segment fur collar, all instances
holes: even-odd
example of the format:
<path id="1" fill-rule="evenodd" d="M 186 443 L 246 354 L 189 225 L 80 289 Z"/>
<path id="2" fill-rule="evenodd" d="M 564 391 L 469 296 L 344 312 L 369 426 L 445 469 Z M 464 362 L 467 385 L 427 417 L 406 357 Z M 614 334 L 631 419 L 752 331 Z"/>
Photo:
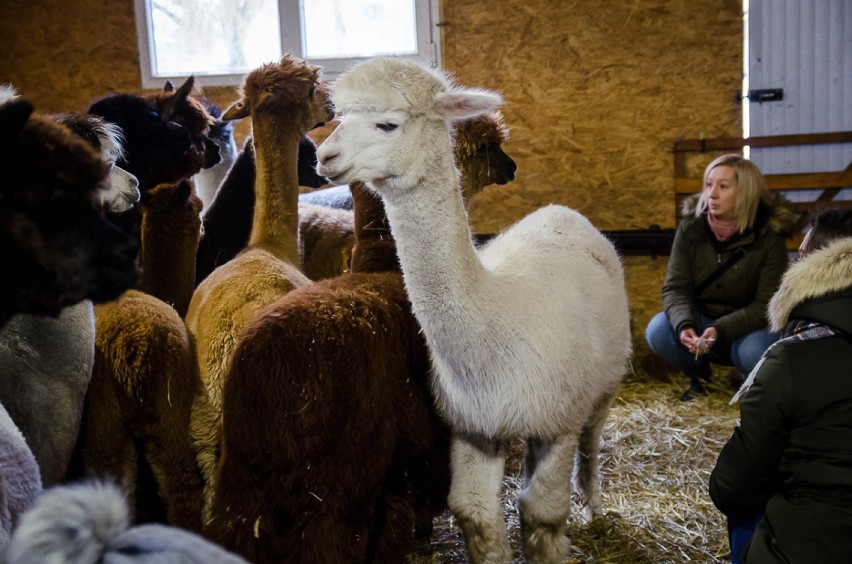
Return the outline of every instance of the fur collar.
<path id="1" fill-rule="evenodd" d="M 827 246 L 812 253 L 797 263 L 790 266 L 783 278 L 779 289 L 770 301 L 768 309 L 771 331 L 780 331 L 785 327 L 794 308 L 808 300 L 821 297 L 848 288 L 852 283 L 852 237 L 848 237 L 833 242 Z"/>

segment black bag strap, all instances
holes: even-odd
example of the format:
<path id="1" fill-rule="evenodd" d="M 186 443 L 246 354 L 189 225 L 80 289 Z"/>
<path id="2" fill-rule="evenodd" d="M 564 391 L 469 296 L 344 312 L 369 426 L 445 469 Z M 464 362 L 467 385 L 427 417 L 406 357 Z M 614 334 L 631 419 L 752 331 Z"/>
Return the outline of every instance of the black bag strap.
<path id="1" fill-rule="evenodd" d="M 734 250 L 733 254 L 727 259 L 709 276 L 695 287 L 695 293 L 696 297 L 718 279 L 733 266 L 738 261 L 747 254 L 749 248 L 742 246 Z"/>

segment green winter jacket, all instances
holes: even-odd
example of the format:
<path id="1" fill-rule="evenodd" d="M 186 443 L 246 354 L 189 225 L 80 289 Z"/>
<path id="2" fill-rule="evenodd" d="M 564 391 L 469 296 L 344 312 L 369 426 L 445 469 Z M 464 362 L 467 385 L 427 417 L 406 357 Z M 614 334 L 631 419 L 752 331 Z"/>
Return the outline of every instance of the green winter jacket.
<path id="1" fill-rule="evenodd" d="M 683 213 L 685 217 L 678 226 L 673 243 L 666 277 L 662 289 L 663 308 L 676 334 L 689 327 L 697 328 L 698 312 L 717 320 L 714 324 L 721 340 L 728 343 L 751 332 L 766 326 L 766 310 L 768 302 L 776 290 L 790 260 L 785 241 L 792 228 L 794 217 L 781 197 L 771 193 L 770 204 L 760 203 L 753 227 L 723 243 L 718 243 L 710 229 L 705 215 L 696 218 L 693 214 L 698 199 L 697 195 L 685 200 Z M 746 248 L 747 252 L 739 261 L 699 295 L 695 296 L 695 288 L 710 275 L 739 248 Z"/>
<path id="2" fill-rule="evenodd" d="M 789 320 L 806 320 L 820 322 L 840 332 L 837 336 L 775 343 L 745 385 L 752 384 L 740 401 L 741 423 L 722 450 L 708 483 L 713 502 L 734 524 L 763 515 L 743 561 L 750 563 L 779 562 L 852 563 L 852 238 L 844 239 L 817 251 L 790 268 L 769 307 L 772 330 L 786 326 Z"/>

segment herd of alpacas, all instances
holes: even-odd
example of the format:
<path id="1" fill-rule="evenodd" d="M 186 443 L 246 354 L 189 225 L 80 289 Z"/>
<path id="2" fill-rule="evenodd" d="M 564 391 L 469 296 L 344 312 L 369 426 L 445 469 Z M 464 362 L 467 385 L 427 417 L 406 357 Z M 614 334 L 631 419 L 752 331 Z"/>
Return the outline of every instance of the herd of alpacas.
<path id="1" fill-rule="evenodd" d="M 473 240 L 466 204 L 487 186 L 513 181 L 517 165 L 500 147 L 508 138 L 497 92 L 460 86 L 440 71 L 402 60 L 377 58 L 358 64 L 330 85 L 310 63 L 287 55 L 247 74 L 236 102 L 222 110 L 206 102 L 193 79 L 148 95 L 113 94 L 97 100 L 84 112 L 40 115 L 12 85 L 0 86 L 0 155 L 6 174 L 0 182 L 0 255 L 4 272 L 0 316 L 0 556 L 8 563 L 218 562 L 404 562 L 417 543 L 429 543 L 434 517 L 448 508 L 459 525 L 472 563 L 511 562 L 512 556 L 499 498 L 509 444 L 526 441 L 525 485 L 518 501 L 524 558 L 531 562 L 562 563 L 570 547 L 566 531 L 573 485 L 582 496 L 587 519 L 601 513 L 599 454 L 602 428 L 632 353 L 622 264 L 612 244 L 581 214 L 560 205 L 543 206 L 482 245 Z M 231 123 L 250 118 L 252 132 L 238 149 Z M 330 121 L 336 125 L 318 148 L 307 134 Z"/>

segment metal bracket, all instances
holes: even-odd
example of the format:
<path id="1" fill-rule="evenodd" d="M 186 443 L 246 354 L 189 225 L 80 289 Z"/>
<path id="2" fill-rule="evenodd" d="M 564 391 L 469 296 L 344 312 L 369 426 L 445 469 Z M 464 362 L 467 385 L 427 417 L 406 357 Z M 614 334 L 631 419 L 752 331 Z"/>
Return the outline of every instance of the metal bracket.
<path id="1" fill-rule="evenodd" d="M 784 97 L 783 89 L 779 88 L 773 89 L 760 89 L 750 90 L 746 96 L 743 96 L 741 91 L 737 91 L 736 100 L 738 104 L 742 103 L 743 98 L 748 98 L 750 102 L 755 102 L 760 103 L 767 102 L 782 101 Z"/>

